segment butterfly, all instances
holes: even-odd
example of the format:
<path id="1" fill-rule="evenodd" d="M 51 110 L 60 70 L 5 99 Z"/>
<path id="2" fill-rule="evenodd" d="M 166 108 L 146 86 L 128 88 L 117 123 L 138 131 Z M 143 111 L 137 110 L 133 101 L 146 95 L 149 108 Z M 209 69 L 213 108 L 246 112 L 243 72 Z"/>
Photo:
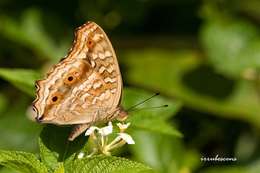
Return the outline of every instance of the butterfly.
<path id="1" fill-rule="evenodd" d="M 114 119 L 123 120 L 127 118 L 127 113 L 120 105 L 122 94 L 122 88 L 123 84 L 118 62 L 116 56 L 115 52 L 107 36 L 100 26 L 93 22 L 88 22 L 76 29 L 75 34 L 74 43 L 67 56 L 51 68 L 44 79 L 36 81 L 36 98 L 33 103 L 33 109 L 36 114 L 36 119 L 39 123 L 43 123 L 61 125 L 75 125 L 68 139 L 72 141 L 92 125 L 101 122 L 107 122 Z"/>

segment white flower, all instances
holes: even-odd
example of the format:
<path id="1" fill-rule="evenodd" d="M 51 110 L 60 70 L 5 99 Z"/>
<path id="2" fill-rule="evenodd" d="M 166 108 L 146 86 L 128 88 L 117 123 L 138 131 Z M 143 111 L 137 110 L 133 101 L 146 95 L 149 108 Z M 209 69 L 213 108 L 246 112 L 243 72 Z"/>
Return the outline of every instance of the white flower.
<path id="1" fill-rule="evenodd" d="M 124 124 L 118 123 L 117 125 L 120 131 L 120 132 L 116 138 L 109 143 L 109 141 L 110 141 L 108 137 L 113 131 L 113 126 L 111 122 L 109 122 L 107 126 L 100 128 L 99 128 L 95 126 L 91 126 L 85 133 L 86 136 L 90 136 L 89 140 L 93 140 L 93 144 L 95 145 L 93 148 L 93 152 L 85 157 L 90 157 L 94 155 L 95 154 L 101 153 L 106 155 L 110 155 L 111 154 L 111 150 L 121 147 L 127 143 L 128 144 L 135 144 L 135 142 L 131 136 L 128 134 L 123 132 L 130 126 L 130 123 Z M 84 154 L 85 153 L 79 153 L 78 158 L 83 158 Z"/>
<path id="2" fill-rule="evenodd" d="M 122 133 L 118 133 L 118 136 L 116 140 L 120 140 L 120 139 L 124 140 L 127 144 L 135 144 L 134 140 L 133 139 L 129 134 L 125 133 L 123 133 L 130 125 L 130 123 L 125 124 L 119 123 L 117 123 L 117 125 L 119 128 L 121 132 Z"/>
<path id="3" fill-rule="evenodd" d="M 130 125 L 130 123 L 125 124 L 119 123 L 117 123 L 118 128 L 119 126 L 120 131 L 125 131 Z"/>
<path id="4" fill-rule="evenodd" d="M 85 136 L 88 136 L 94 133 L 95 130 L 99 131 L 99 128 L 95 126 L 91 126 L 90 129 L 89 127 L 85 133 Z"/>
<path id="5" fill-rule="evenodd" d="M 129 134 L 125 133 L 118 133 L 118 137 L 116 137 L 123 140 L 128 144 L 135 144 L 135 142 L 131 136 Z"/>
<path id="6" fill-rule="evenodd" d="M 80 152 L 78 155 L 78 159 L 82 159 L 84 156 L 84 152 Z"/>
<path id="7" fill-rule="evenodd" d="M 110 123 L 109 121 L 108 126 L 102 127 L 104 128 L 99 129 L 99 133 L 103 136 L 106 136 L 112 133 L 113 131 L 113 126 L 111 122 Z"/>
<path id="8" fill-rule="evenodd" d="M 95 130 L 99 131 L 97 132 L 101 134 L 101 136 L 107 136 L 113 132 L 113 126 L 111 122 L 110 122 L 107 124 L 109 125 L 102 128 L 99 128 L 95 126 L 92 126 L 85 132 L 85 136 L 88 136 L 94 133 Z"/>

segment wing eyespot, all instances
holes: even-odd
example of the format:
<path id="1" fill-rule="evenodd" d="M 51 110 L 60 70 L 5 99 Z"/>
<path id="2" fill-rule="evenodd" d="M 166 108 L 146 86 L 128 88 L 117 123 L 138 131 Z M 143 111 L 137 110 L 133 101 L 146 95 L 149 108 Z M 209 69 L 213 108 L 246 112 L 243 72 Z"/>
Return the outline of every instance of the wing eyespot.
<path id="1" fill-rule="evenodd" d="M 93 40 L 89 39 L 87 42 L 87 46 L 90 50 L 91 49 L 93 48 L 95 44 Z"/>
<path id="2" fill-rule="evenodd" d="M 70 71 L 70 73 L 65 76 L 63 81 L 64 81 L 65 84 L 70 85 L 71 85 L 78 81 L 79 78 L 80 80 L 80 76 L 81 74 L 78 70 L 74 69 Z"/>
<path id="3" fill-rule="evenodd" d="M 72 81 L 74 80 L 74 77 L 72 76 L 70 76 L 66 79 L 71 82 Z"/>
<path id="4" fill-rule="evenodd" d="M 52 101 L 53 103 L 57 101 L 58 101 L 58 97 L 57 96 L 53 96 L 55 97 L 52 97 Z"/>
<path id="5" fill-rule="evenodd" d="M 64 79 L 64 83 L 68 85 L 70 85 L 76 82 L 76 76 L 71 74 L 69 75 Z"/>
<path id="6" fill-rule="evenodd" d="M 49 104 L 52 104 L 50 105 L 58 103 L 62 98 L 62 94 L 58 92 L 57 92 L 53 94 L 52 94 L 49 100 Z"/>

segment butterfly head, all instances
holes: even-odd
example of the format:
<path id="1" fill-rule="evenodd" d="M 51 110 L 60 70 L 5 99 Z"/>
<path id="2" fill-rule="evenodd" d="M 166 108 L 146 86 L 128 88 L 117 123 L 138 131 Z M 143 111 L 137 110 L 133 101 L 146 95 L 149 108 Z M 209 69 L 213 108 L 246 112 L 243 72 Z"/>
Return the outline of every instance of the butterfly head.
<path id="1" fill-rule="evenodd" d="M 124 108 L 120 106 L 118 109 L 119 109 L 119 112 L 116 118 L 117 118 L 118 121 L 125 121 L 128 117 L 128 112 L 127 111 L 123 109 Z"/>

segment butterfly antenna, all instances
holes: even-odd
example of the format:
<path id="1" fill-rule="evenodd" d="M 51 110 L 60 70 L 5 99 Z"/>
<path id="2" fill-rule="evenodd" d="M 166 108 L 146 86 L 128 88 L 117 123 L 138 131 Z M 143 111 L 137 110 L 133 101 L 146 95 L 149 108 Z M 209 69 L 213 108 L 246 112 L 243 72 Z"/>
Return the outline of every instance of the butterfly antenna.
<path id="1" fill-rule="evenodd" d="M 132 109 L 129 111 L 128 112 L 138 111 L 148 109 L 156 109 L 161 108 L 168 107 L 168 105 L 162 105 L 160 106 L 149 107 L 145 107 L 138 109 Z"/>
<path id="2" fill-rule="evenodd" d="M 161 93 L 155 93 L 155 94 L 148 98 L 132 106 L 125 111 L 128 112 L 132 110 L 140 105 L 141 105 L 154 97 L 159 95 Z"/>

